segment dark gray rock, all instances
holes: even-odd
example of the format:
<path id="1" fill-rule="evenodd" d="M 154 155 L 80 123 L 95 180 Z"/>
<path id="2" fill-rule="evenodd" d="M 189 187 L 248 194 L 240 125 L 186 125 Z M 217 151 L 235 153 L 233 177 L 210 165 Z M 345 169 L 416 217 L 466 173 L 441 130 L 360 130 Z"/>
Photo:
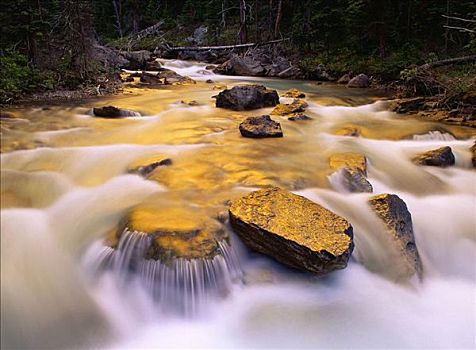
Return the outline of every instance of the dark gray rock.
<path id="1" fill-rule="evenodd" d="M 247 57 L 233 56 L 231 59 L 220 65 L 213 70 L 217 74 L 231 75 L 246 76 L 265 76 L 265 70 L 261 63 L 255 60 L 251 57 Z"/>
<path id="2" fill-rule="evenodd" d="M 121 54 L 128 62 L 129 63 L 121 67 L 130 70 L 142 70 L 146 68 L 147 64 L 151 59 L 151 52 L 146 50 L 141 50 L 139 51 L 130 51 L 132 52 L 125 51 L 121 51 Z"/>
<path id="3" fill-rule="evenodd" d="M 244 85 L 242 86 L 236 86 L 231 89 L 226 89 L 218 94 L 216 98 L 216 107 L 224 108 L 234 110 L 248 110 L 274 106 L 279 104 L 279 97 L 276 91 L 267 89 L 264 85 Z"/>
<path id="4" fill-rule="evenodd" d="M 281 128 L 280 123 L 272 120 L 269 115 L 261 115 L 263 116 L 249 117 L 244 121 L 240 124 L 239 128 L 240 132 L 243 137 L 254 138 L 277 137 L 283 137 L 282 129 Z"/>
<path id="5" fill-rule="evenodd" d="M 451 166 L 455 164 L 455 158 L 450 147 L 446 146 L 437 149 L 428 151 L 418 155 L 413 158 L 413 162 L 419 165 L 433 166 L 444 167 Z"/>
<path id="6" fill-rule="evenodd" d="M 97 107 L 93 108 L 93 115 L 97 117 L 108 118 L 113 118 L 134 117 L 141 116 L 140 113 L 133 111 L 118 108 L 114 106 L 105 106 L 103 107 Z"/>
<path id="7" fill-rule="evenodd" d="M 128 173 L 133 174 L 137 174 L 146 177 L 150 174 L 157 168 L 161 166 L 167 166 L 172 165 L 172 161 L 169 157 L 160 161 L 149 164 L 148 165 L 140 166 L 136 168 L 128 170 Z"/>
<path id="8" fill-rule="evenodd" d="M 404 270 L 400 271 L 401 277 L 407 278 L 416 274 L 421 278 L 423 274 L 423 267 L 416 244 L 414 236 L 411 215 L 404 201 L 396 195 L 390 194 L 383 194 L 372 197 L 368 202 L 373 210 L 386 226 L 389 237 L 389 241 L 396 249 L 404 260 L 405 266 Z"/>
<path id="9" fill-rule="evenodd" d="M 365 176 L 364 173 L 355 168 L 349 167 L 345 167 L 337 171 L 341 172 L 340 173 L 342 181 L 342 185 L 348 190 L 353 193 L 367 192 L 370 193 L 374 191 L 372 186 Z"/>
<path id="10" fill-rule="evenodd" d="M 349 83 L 351 79 L 351 75 L 348 73 L 345 74 L 338 79 L 337 83 L 340 84 L 347 84 Z"/>
<path id="11" fill-rule="evenodd" d="M 347 87 L 352 88 L 368 88 L 370 85 L 370 81 L 367 75 L 363 74 L 359 74 L 359 75 L 353 78 L 348 82 Z"/>
<path id="12" fill-rule="evenodd" d="M 335 270 L 345 268 L 354 247 L 352 226 L 344 219 L 325 208 L 305 198 L 279 188 L 268 188 L 253 192 L 239 199 L 233 201 L 229 209 L 230 225 L 243 242 L 250 248 L 256 251 L 269 256 L 288 266 L 319 275 L 323 275 Z"/>
<path id="13" fill-rule="evenodd" d="M 470 149 L 471 153 L 471 158 L 473 167 L 476 168 L 476 142 L 474 142 L 474 143 Z"/>
<path id="14" fill-rule="evenodd" d="M 306 115 L 302 114 L 296 114 L 288 118 L 288 120 L 293 121 L 304 121 L 310 120 L 314 119 Z"/>

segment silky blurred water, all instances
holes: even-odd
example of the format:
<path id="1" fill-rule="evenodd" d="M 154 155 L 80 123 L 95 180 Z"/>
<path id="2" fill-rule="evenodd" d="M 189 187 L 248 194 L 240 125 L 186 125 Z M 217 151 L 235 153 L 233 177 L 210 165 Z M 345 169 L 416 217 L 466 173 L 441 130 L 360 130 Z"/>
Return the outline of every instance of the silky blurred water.
<path id="1" fill-rule="evenodd" d="M 164 66 L 198 80 L 196 85 L 151 88 L 129 87 L 124 94 L 75 105 L 13 110 L 18 121 L 2 121 L 1 190 L 1 326 L 2 348 L 434 348 L 476 348 L 476 179 L 469 149 L 476 138 L 474 129 L 412 120 L 387 111 L 388 102 L 372 90 L 353 90 L 331 84 L 259 78 L 218 76 L 204 69 L 206 65 L 180 61 L 163 61 Z M 265 185 L 277 185 L 304 196 L 348 219 L 354 227 L 355 250 L 348 267 L 322 278 L 288 269 L 263 256 L 247 251 L 225 223 L 224 227 L 231 235 L 230 247 L 221 247 L 225 258 L 212 265 L 183 261 L 173 266 L 143 265 L 144 279 L 121 268 L 128 251 L 125 242 L 122 257 L 103 245 L 104 238 L 130 209 L 152 204 L 164 212 L 179 207 L 200 215 L 214 217 L 226 210 L 226 201 Z M 405 201 L 412 215 L 416 241 L 425 270 L 424 280 L 398 281 L 396 277 L 402 267 L 381 238 L 382 224 L 366 203 L 370 194 L 353 194 L 333 185 L 328 159 L 334 152 L 364 153 L 368 160 L 368 178 L 376 193 L 395 193 Z M 268 114 L 272 108 L 245 112 L 235 112 L 215 108 L 212 96 L 218 93 L 206 79 L 228 86 L 256 81 L 281 92 L 293 87 L 305 91 L 311 121 L 293 122 L 284 117 L 272 116 L 282 124 L 284 139 L 246 139 L 239 136 L 238 125 L 246 116 Z M 449 145 L 457 158 L 454 168 L 416 167 L 410 160 L 416 153 Z M 110 104 L 140 112 L 144 117 L 109 120 L 90 117 L 90 107 Z M 146 179 L 127 173 L 132 167 L 171 157 L 173 166 L 159 168 Z M 208 290 L 202 282 L 207 279 L 220 287 Z M 197 100 L 198 106 L 183 104 L 181 100 Z M 183 283 L 174 271 L 189 277 Z M 343 136 L 356 130 L 359 137 Z M 112 268 L 104 268 L 107 261 L 113 261 Z"/>

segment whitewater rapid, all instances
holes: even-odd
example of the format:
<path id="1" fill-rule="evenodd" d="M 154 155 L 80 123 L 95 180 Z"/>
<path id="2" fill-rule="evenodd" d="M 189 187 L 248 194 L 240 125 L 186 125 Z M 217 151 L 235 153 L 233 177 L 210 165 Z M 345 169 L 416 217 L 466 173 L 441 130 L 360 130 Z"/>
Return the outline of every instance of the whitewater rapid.
<path id="1" fill-rule="evenodd" d="M 90 105 L 49 110 L 27 110 L 21 113 L 34 125 L 41 116 L 69 121 L 71 127 L 60 131 L 44 128 L 14 131 L 23 142 L 42 141 L 44 147 L 1 154 L 2 205 L 1 216 L 1 284 L 2 348 L 325 348 L 476 348 L 476 178 L 469 149 L 476 139 L 474 130 L 403 119 L 386 110 L 387 102 L 370 96 L 370 92 L 348 91 L 341 87 L 283 80 L 244 77 L 239 79 L 214 75 L 202 65 L 178 61 L 163 61 L 163 66 L 198 80 L 198 85 L 139 91 L 103 102 L 139 111 L 146 117 L 120 121 L 98 120 L 87 115 Z M 130 209 L 146 201 L 169 201 L 195 209 L 223 208 L 228 197 L 270 184 L 285 187 L 326 207 L 349 220 L 354 228 L 355 250 L 347 268 L 321 278 L 292 270 L 245 248 L 226 223 L 224 227 L 231 235 L 230 245 L 221 248 L 226 257 L 209 266 L 178 261 L 173 268 L 157 265 L 141 265 L 142 274 L 131 274 L 125 264 L 131 239 L 126 236 L 118 253 L 103 245 L 104 238 Z M 329 154 L 352 151 L 365 154 L 368 159 L 368 178 L 376 193 L 395 193 L 405 201 L 412 216 L 416 243 L 426 272 L 422 281 L 395 282 L 399 267 L 379 238 L 383 227 L 366 202 L 371 194 L 351 194 L 335 185 L 326 167 Z M 247 81 L 259 82 L 282 91 L 294 86 L 306 92 L 312 122 L 294 123 L 280 116 L 285 136 L 280 140 L 242 140 L 236 129 L 243 115 L 216 109 L 211 98 L 217 92 L 204 82 L 207 78 L 230 86 Z M 443 169 L 417 166 L 410 161 L 416 153 L 449 145 L 456 157 L 456 166 Z M 146 159 L 171 157 L 173 165 L 150 180 L 126 173 L 131 166 Z M 341 136 L 341 128 L 359 128 L 360 137 Z M 207 290 L 197 276 L 205 276 L 218 287 Z M 200 106 L 192 107 L 179 103 L 184 98 L 197 100 Z M 190 277 L 184 285 L 172 271 L 179 271 Z M 270 109 L 244 113 L 248 115 L 269 113 Z M 191 292 L 191 284 L 202 292 Z"/>

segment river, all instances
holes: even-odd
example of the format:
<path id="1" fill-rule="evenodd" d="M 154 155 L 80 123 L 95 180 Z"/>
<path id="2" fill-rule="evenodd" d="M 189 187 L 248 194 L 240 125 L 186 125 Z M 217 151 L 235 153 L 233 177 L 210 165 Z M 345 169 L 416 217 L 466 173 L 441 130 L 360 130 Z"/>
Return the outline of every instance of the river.
<path id="1" fill-rule="evenodd" d="M 476 348 L 476 180 L 469 149 L 476 138 L 475 129 L 419 121 L 387 111 L 388 101 L 373 91 L 305 81 L 219 76 L 205 70 L 205 64 L 164 60 L 164 66 L 197 80 L 197 84 L 149 89 L 137 86 L 126 88 L 123 94 L 78 104 L 14 110 L 15 120 L 2 120 L 1 191 L 1 326 L 2 348 L 344 348 Z M 230 244 L 221 245 L 222 255 L 209 262 L 176 261 L 173 266 L 143 266 L 140 277 L 124 267 L 139 242 L 133 237 L 122 241 L 117 252 L 103 244 L 106 236 L 132 207 L 151 206 L 175 225 L 185 225 L 196 218 L 222 216 L 228 200 L 265 185 L 277 185 L 309 198 L 348 219 L 354 228 L 355 250 L 347 268 L 320 278 L 286 268 L 268 258 L 248 251 L 225 223 L 223 227 L 231 236 Z M 395 193 L 405 201 L 412 215 L 416 241 L 425 269 L 423 280 L 397 281 L 392 277 L 398 266 L 388 259 L 388 250 L 377 242 L 381 229 L 366 202 L 370 194 L 347 194 L 334 183 L 327 159 L 335 152 L 360 152 L 368 158 L 368 178 L 376 193 Z M 228 87 L 247 82 L 260 83 L 281 93 L 292 87 L 305 92 L 310 121 L 293 122 L 284 117 L 272 116 L 282 124 L 284 138 L 250 140 L 240 136 L 238 126 L 245 116 L 268 114 L 272 108 L 238 113 L 216 108 L 212 96 L 218 93 L 206 79 Z M 455 166 L 447 168 L 415 166 L 410 159 L 415 153 L 450 145 L 456 158 Z M 110 104 L 140 112 L 143 116 L 113 120 L 90 117 L 90 107 Z M 132 167 L 168 157 L 173 165 L 157 169 L 149 180 L 126 172 Z M 195 107 L 180 102 L 184 99 L 198 101 Z M 358 130 L 359 137 L 344 136 L 349 131 Z M 186 276 L 185 282 L 177 282 L 178 276 Z"/>

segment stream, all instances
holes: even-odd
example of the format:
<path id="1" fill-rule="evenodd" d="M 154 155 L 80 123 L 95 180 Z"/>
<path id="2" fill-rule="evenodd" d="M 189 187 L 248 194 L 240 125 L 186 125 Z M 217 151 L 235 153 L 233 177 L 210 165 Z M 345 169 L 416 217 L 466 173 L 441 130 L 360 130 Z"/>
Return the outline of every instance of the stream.
<path id="1" fill-rule="evenodd" d="M 476 178 L 469 149 L 476 139 L 476 131 L 470 128 L 426 122 L 389 112 L 386 98 L 369 89 L 350 89 L 329 83 L 215 75 L 199 63 L 164 59 L 163 66 L 197 80 L 197 84 L 148 88 L 137 85 L 126 87 L 123 94 L 71 105 L 14 109 L 15 120 L 2 120 L 1 189 L 1 348 L 75 348 L 84 349 L 185 348 L 476 348 Z M 185 225 L 203 217 L 215 218 L 226 213 L 228 201 L 267 185 L 279 186 L 318 203 L 349 220 L 354 229 L 355 250 L 347 268 L 320 277 L 286 268 L 269 258 L 248 250 L 233 233 L 228 223 L 221 224 L 230 237 L 229 243 L 220 245 L 221 255 L 210 261 L 179 259 L 172 264 L 144 263 L 132 272 L 125 266 L 143 242 L 134 235 L 124 235 L 116 250 L 104 245 L 105 239 L 132 208 L 151 207 L 174 225 Z M 394 193 L 405 201 L 412 215 L 415 239 L 424 267 L 424 280 L 396 281 L 393 277 L 398 266 L 388 259 L 386 247 L 377 242 L 381 228 L 367 203 L 370 193 L 347 193 L 334 183 L 328 157 L 337 152 L 358 152 L 368 158 L 368 179 L 376 193 Z M 285 117 L 273 116 L 282 126 L 284 138 L 256 139 L 241 138 L 237 125 L 247 116 L 269 114 L 272 108 L 240 112 L 215 108 L 215 84 L 231 86 L 244 83 L 258 83 L 282 93 L 293 87 L 306 93 L 308 121 L 290 121 Z M 416 153 L 450 145 L 456 158 L 455 166 L 445 168 L 417 166 L 410 160 Z M 90 113 L 92 106 L 112 105 L 140 112 L 143 116 L 119 119 L 93 118 Z M 166 158 L 172 159 L 172 165 L 158 168 L 148 179 L 128 173 L 128 169 Z M 198 105 L 188 105 L 181 100 L 196 100 Z M 359 137 L 345 136 L 356 129 Z"/>

